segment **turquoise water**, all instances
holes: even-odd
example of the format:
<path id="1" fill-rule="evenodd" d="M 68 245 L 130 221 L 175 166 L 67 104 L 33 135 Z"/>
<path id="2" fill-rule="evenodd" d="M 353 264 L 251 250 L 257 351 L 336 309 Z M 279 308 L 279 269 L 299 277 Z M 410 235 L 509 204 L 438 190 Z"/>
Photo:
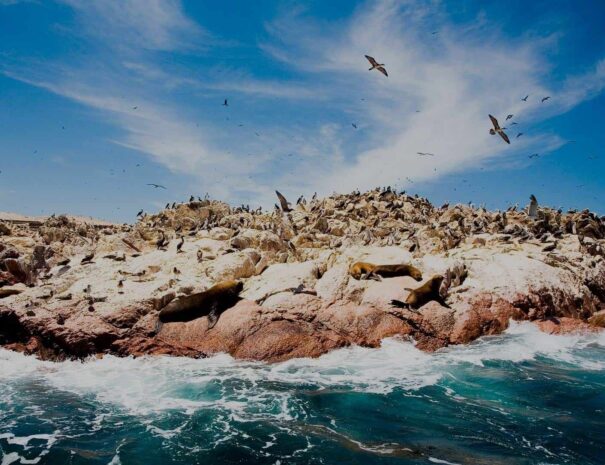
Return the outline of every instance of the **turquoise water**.
<path id="1" fill-rule="evenodd" d="M 481 340 L 471 346 L 450 348 L 435 354 L 421 353 L 411 343 L 393 339 L 385 341 L 381 349 L 341 349 L 315 360 L 300 359 L 273 365 L 236 361 L 225 355 L 199 360 L 167 358 L 120 359 L 112 357 L 84 362 L 49 363 L 0 349 L 0 464 L 222 464 L 249 463 L 272 464 L 600 464 L 605 463 L 605 335 L 557 336 L 542 334 L 529 324 L 514 324 L 506 334 Z"/>

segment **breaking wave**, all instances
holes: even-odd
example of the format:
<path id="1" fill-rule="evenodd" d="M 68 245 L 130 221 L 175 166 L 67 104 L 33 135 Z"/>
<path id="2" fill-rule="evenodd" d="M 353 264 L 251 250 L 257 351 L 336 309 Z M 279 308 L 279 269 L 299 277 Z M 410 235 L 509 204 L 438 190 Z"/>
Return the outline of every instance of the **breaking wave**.
<path id="1" fill-rule="evenodd" d="M 313 457 L 325 463 L 338 463 L 327 456 L 333 448 L 341 452 L 340 457 L 395 457 L 415 463 L 478 463 L 467 460 L 474 453 L 460 445 L 475 441 L 471 419 L 458 419 L 456 411 L 474 412 L 494 437 L 486 440 L 508 451 L 507 441 L 518 445 L 517 452 L 527 449 L 525 456 L 542 460 L 574 458 L 574 451 L 556 451 L 501 422 L 503 417 L 518 418 L 524 405 L 507 381 L 547 384 L 551 378 L 557 389 L 591 375 L 603 381 L 605 369 L 605 334 L 547 335 L 530 324 L 513 322 L 504 334 L 481 339 L 472 344 L 444 349 L 428 355 L 409 342 L 387 338 L 379 349 L 353 347 L 337 350 L 316 359 L 298 359 L 276 364 L 239 361 L 223 354 L 205 359 L 192 359 L 167 357 L 117 358 L 112 356 L 84 361 L 47 362 L 0 349 L 0 465 L 15 463 L 46 463 L 57 449 L 57 458 L 75 453 L 82 463 L 129 463 L 121 455 L 130 455 L 136 442 L 155 443 L 177 464 L 193 456 L 216 457 L 217 450 L 240 450 L 233 458 L 225 451 L 221 457 L 226 462 L 244 457 L 263 464 L 292 459 L 306 461 Z M 376 408 L 386 408 L 384 404 L 411 410 L 393 413 L 413 421 L 419 408 L 435 408 L 434 414 L 460 434 L 457 440 L 441 440 L 442 457 L 425 443 L 435 430 L 412 440 L 386 434 L 369 435 L 363 430 L 364 418 L 357 418 L 354 408 L 378 418 L 367 418 L 378 430 L 396 419 L 376 413 Z M 96 451 L 89 457 L 77 443 L 88 443 L 97 435 L 107 435 L 111 450 Z M 120 431 L 123 425 L 137 425 L 135 438 Z M 560 427 L 551 426 L 554 431 L 565 433 Z M 62 417 L 56 413 L 66 409 Z"/>

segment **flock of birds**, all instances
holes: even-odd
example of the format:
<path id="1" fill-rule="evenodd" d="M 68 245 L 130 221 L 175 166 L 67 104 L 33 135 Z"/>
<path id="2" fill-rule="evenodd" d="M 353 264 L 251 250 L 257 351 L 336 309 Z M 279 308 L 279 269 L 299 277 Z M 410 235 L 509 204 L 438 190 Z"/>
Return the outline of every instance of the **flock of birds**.
<path id="1" fill-rule="evenodd" d="M 508 144 L 510 144 L 510 139 L 504 131 L 507 127 L 501 127 L 497 119 L 490 114 L 489 117 L 492 123 L 493 128 L 489 130 L 490 134 L 493 135 L 497 134 Z M 368 71 L 376 70 L 380 72 L 385 76 L 388 77 L 388 73 L 383 63 L 378 63 L 374 57 L 365 54 L 365 57 L 371 65 Z M 417 152 L 418 155 L 423 156 L 434 156 L 434 154 L 421 152 Z M 550 99 L 550 96 L 546 96 L 541 99 L 541 103 L 543 103 Z M 507 121 L 513 118 L 514 114 L 508 114 L 505 121 Z M 527 102 L 529 95 L 527 95 L 520 100 Z M 521 137 L 525 133 L 519 132 L 516 137 L 517 138 Z M 534 159 L 535 154 L 529 157 Z M 516 122 L 512 122 L 513 126 L 517 124 Z M 356 128 L 358 126 L 352 125 Z"/>
<path id="2" fill-rule="evenodd" d="M 506 131 L 508 127 L 503 127 L 495 116 L 488 114 L 489 118 L 493 127 L 488 130 L 491 135 L 499 135 L 506 144 L 511 144 L 511 140 Z M 386 77 L 389 76 L 385 63 L 380 63 L 373 57 L 369 55 L 364 55 L 370 66 L 367 71 L 378 71 Z M 157 183 L 147 183 L 146 185 L 156 189 L 168 190 L 165 185 Z M 419 157 L 435 157 L 435 153 L 425 152 L 415 152 Z M 225 97 L 221 106 L 229 107 L 229 100 Z M 505 124 L 513 118 L 514 114 L 508 114 L 505 119 Z M 533 159 L 539 157 L 539 153 L 533 153 L 527 157 Z M 547 101 L 552 97 L 546 96 L 540 99 L 542 104 Z M 528 93 L 520 101 L 527 102 L 530 96 Z M 354 122 L 350 124 L 354 129 L 358 129 L 358 124 Z M 522 132 L 518 132 L 515 138 L 517 139 L 525 134 Z M 512 126 L 519 124 L 512 120 L 510 124 Z M 139 106 L 133 106 L 132 109 L 137 110 Z M 410 182 L 414 182 L 410 179 L 406 178 Z M 66 129 L 63 125 L 62 129 Z M 167 208 L 171 205 L 167 204 Z M 136 216 L 140 216 L 141 212 Z M 258 136 L 260 134 L 254 133 Z M 596 157 L 590 157 L 591 159 Z"/>
<path id="3" fill-rule="evenodd" d="M 511 143 L 510 139 L 506 132 L 505 133 L 506 127 L 501 127 L 496 117 L 490 114 L 489 115 L 493 128 L 489 129 L 489 132 L 492 136 L 498 134 L 507 144 Z M 371 66 L 368 70 L 371 71 L 375 70 L 381 73 L 386 77 L 389 76 L 384 63 L 380 63 L 373 57 L 369 55 L 365 55 L 365 57 Z M 166 189 L 166 187 L 160 184 L 154 183 L 148 183 L 147 185 L 157 189 Z M 427 152 L 417 152 L 417 155 L 424 157 L 434 157 L 435 154 Z M 221 105 L 226 107 L 229 106 L 228 100 L 226 97 Z M 535 153 L 527 157 L 531 159 L 538 157 L 540 154 Z M 546 96 L 541 99 L 542 104 L 543 103 L 550 99 L 550 96 Z M 524 102 L 528 102 L 529 94 L 520 99 Z M 505 121 L 508 121 L 515 116 L 512 114 L 508 114 Z M 523 131 L 516 134 L 516 139 L 524 135 Z M 351 123 L 352 127 L 357 130 L 358 126 L 356 123 Z M 512 125 L 518 125 L 513 120 Z M 136 109 L 138 107 L 132 107 Z"/>

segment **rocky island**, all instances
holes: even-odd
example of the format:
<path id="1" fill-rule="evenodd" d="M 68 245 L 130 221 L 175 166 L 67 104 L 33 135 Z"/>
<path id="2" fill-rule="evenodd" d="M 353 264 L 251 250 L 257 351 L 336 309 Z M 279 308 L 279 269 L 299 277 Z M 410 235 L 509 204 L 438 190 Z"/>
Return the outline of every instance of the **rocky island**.
<path id="1" fill-rule="evenodd" d="M 605 324 L 605 219 L 587 210 L 564 212 L 542 207 L 535 212 L 517 210 L 491 211 L 469 205 L 434 206 L 426 199 L 385 189 L 300 201 L 291 209 L 287 203 L 268 212 L 202 198 L 174 205 L 154 215 L 141 213 L 137 224 L 114 225 L 58 215 L 34 221 L 6 217 L 0 224 L 0 345 L 46 359 L 80 358 L 108 353 L 123 356 L 154 354 L 200 357 L 224 351 L 237 358 L 273 362 L 298 357 L 316 357 L 331 350 L 350 345 L 377 347 L 385 337 L 399 336 L 413 339 L 419 348 L 429 351 L 504 331 L 511 319 L 534 321 L 547 332 L 596 331 Z M 208 316 L 159 324 L 159 313 L 174 301 L 196 295 L 229 280 L 244 285 L 236 301 L 213 320 Z M 352 273 L 352 265 L 358 262 L 381 265 L 409 264 L 422 273 L 422 278 Z M 418 306 L 394 305 L 394 301 L 405 302 L 411 292 L 436 275 L 444 279 L 438 292 L 441 297 Z"/>

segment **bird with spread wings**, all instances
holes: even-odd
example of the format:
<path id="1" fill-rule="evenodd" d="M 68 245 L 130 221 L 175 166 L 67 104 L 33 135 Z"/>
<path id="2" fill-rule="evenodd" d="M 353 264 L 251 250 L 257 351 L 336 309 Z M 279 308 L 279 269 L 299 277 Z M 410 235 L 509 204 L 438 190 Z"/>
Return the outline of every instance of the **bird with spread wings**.
<path id="1" fill-rule="evenodd" d="M 492 135 L 499 134 L 502 138 L 507 144 L 511 144 L 508 136 L 507 135 L 500 126 L 496 118 L 490 114 L 489 117 L 494 127 L 494 128 L 489 130 L 490 134 Z"/>
<path id="2" fill-rule="evenodd" d="M 365 56 L 365 57 L 369 62 L 372 66 L 369 69 L 369 71 L 376 69 L 387 77 L 388 77 L 388 73 L 384 67 L 386 65 L 378 63 L 373 57 L 366 55 Z"/>

